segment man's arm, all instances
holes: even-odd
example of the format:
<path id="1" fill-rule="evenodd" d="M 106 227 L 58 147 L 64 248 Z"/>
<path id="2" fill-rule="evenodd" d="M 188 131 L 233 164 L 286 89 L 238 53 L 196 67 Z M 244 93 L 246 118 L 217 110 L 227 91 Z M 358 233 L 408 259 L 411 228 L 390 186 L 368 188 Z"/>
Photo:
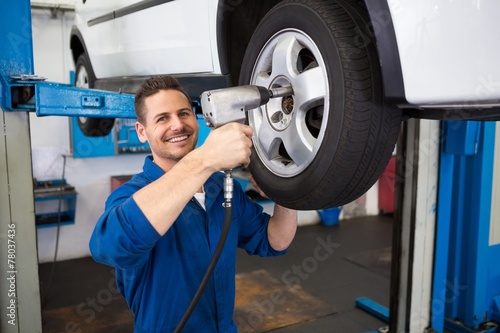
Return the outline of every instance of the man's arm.
<path id="1" fill-rule="evenodd" d="M 273 249 L 277 251 L 281 251 L 286 249 L 291 243 L 295 235 L 297 228 L 297 211 L 280 206 L 275 203 L 274 212 L 271 218 L 270 218 L 267 231 L 268 235 L 269 242 Z"/>
<path id="2" fill-rule="evenodd" d="M 249 163 L 252 131 L 252 127 L 233 123 L 221 127 L 211 132 L 202 146 L 186 155 L 161 177 L 157 180 L 135 193 L 133 198 L 150 223 L 160 235 L 164 235 L 174 222 L 187 203 L 213 173 L 222 170 L 230 169 L 240 165 Z"/>
<path id="3" fill-rule="evenodd" d="M 188 202 L 201 187 L 208 177 L 217 170 L 209 165 L 205 164 L 200 154 L 191 153 L 187 155 L 170 170 L 161 177 L 147 186 L 134 193 L 133 198 L 147 219 L 160 235 L 164 235 L 174 222 Z"/>
<path id="4" fill-rule="evenodd" d="M 297 219 L 297 211 L 275 204 L 273 214 L 269 221 L 267 232 L 269 242 L 273 249 L 277 251 L 285 250 L 291 243 L 296 233 L 298 220 Z M 268 198 L 266 194 L 262 191 L 252 176 L 248 177 L 254 187 L 258 190 L 259 194 L 264 198 Z"/>

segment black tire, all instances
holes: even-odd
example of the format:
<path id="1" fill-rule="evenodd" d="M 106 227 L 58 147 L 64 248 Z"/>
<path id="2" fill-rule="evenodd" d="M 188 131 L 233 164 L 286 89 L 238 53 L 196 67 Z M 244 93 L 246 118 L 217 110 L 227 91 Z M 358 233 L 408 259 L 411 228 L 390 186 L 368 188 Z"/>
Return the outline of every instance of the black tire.
<path id="1" fill-rule="evenodd" d="M 90 137 L 98 137 L 107 136 L 113 128 L 115 120 L 114 118 L 81 117 L 78 117 L 78 125 L 83 134 Z M 87 55 L 84 53 L 78 57 L 75 67 L 75 86 L 83 88 L 93 88 L 96 78 Z"/>
<path id="2" fill-rule="evenodd" d="M 293 96 L 271 100 L 267 105 L 249 112 L 248 121 L 255 129 L 253 150 L 249 169 L 264 192 L 276 203 L 293 209 L 308 210 L 340 206 L 353 201 L 365 193 L 378 179 L 391 157 L 398 136 L 401 120 L 401 110 L 384 102 L 379 64 L 374 42 L 371 37 L 366 11 L 343 1 L 297 0 L 285 0 L 276 5 L 261 21 L 251 39 L 243 61 L 239 84 L 255 84 L 269 88 L 291 85 L 294 90 Z"/>

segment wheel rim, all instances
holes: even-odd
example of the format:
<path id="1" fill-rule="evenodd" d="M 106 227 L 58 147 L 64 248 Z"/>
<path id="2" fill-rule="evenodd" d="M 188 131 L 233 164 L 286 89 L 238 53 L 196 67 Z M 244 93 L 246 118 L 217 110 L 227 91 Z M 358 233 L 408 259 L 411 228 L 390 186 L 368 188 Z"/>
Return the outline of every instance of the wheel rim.
<path id="1" fill-rule="evenodd" d="M 329 115 L 329 89 L 326 69 L 324 60 L 317 46 L 308 35 L 301 31 L 293 29 L 287 29 L 274 34 L 263 47 L 257 58 L 251 75 L 250 84 L 271 88 L 292 85 L 294 95 L 272 99 L 265 105 L 248 113 L 249 124 L 255 129 L 253 140 L 255 149 L 261 161 L 272 173 L 281 177 L 293 177 L 302 172 L 310 165 L 317 155 L 323 141 Z"/>
<path id="2" fill-rule="evenodd" d="M 89 88 L 89 83 L 88 74 L 85 67 L 83 66 L 79 66 L 81 67 L 78 67 L 75 79 L 75 87 L 84 88 L 88 89 Z M 85 124 L 87 121 L 87 117 L 78 117 L 78 119 L 81 124 Z"/>

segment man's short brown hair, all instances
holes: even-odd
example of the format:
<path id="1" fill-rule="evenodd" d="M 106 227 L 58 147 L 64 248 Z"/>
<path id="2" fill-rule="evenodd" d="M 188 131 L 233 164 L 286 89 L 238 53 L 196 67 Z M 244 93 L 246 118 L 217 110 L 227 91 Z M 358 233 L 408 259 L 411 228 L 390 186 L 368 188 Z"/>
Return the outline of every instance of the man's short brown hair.
<path id="1" fill-rule="evenodd" d="M 145 124 L 146 119 L 145 114 L 145 99 L 150 96 L 155 94 L 162 90 L 176 90 L 180 92 L 185 95 L 190 105 L 192 105 L 192 101 L 190 97 L 187 93 L 182 87 L 179 83 L 176 78 L 168 75 L 161 76 L 154 76 L 150 78 L 143 82 L 135 94 L 134 106 L 136 114 L 137 119 L 141 124 Z"/>

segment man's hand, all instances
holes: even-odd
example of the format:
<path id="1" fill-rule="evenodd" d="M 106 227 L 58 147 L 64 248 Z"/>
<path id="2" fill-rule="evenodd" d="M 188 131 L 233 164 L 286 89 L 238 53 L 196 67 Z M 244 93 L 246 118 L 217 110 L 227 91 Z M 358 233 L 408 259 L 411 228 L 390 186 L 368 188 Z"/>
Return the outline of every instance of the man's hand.
<path id="1" fill-rule="evenodd" d="M 249 126 L 237 123 L 229 123 L 211 131 L 203 144 L 199 149 L 203 154 L 206 162 L 213 167 L 215 171 L 226 170 L 242 166 L 245 167 L 250 163 L 253 129 Z"/>

